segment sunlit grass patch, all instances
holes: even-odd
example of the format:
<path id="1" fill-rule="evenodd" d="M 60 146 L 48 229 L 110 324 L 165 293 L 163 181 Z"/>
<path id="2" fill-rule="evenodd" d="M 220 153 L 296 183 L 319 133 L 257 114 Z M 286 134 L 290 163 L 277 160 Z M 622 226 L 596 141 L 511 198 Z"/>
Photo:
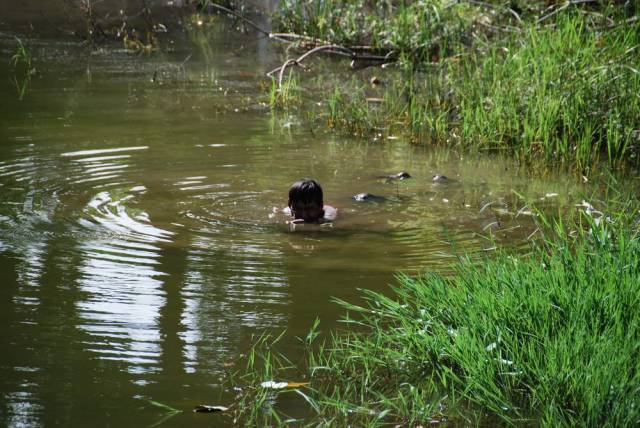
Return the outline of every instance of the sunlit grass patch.
<path id="1" fill-rule="evenodd" d="M 603 159 L 614 167 L 626 162 L 637 164 L 638 137 L 637 132 L 640 109 L 640 74 L 636 65 L 640 61 L 638 26 L 634 25 L 600 33 L 588 28 L 583 19 L 567 17 L 559 20 L 553 28 L 529 28 L 523 38 L 514 39 L 504 47 L 494 47 L 485 55 L 468 57 L 459 70 L 453 70 L 452 88 L 458 103 L 461 137 L 471 146 L 491 148 L 505 148 L 512 151 L 524 161 L 541 156 L 548 165 L 558 162 L 573 164 L 583 171 Z"/>

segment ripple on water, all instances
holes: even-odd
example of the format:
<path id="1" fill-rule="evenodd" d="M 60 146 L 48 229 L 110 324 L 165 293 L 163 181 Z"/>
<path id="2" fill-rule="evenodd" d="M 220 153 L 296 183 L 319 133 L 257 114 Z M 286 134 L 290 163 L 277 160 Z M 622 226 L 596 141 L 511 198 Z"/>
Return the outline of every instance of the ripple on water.
<path id="1" fill-rule="evenodd" d="M 89 347 L 93 351 L 99 354 L 101 358 L 124 361 L 133 366 L 154 366 L 160 354 L 159 340 L 160 336 L 158 323 L 159 311 L 166 301 L 160 277 L 164 274 L 156 269 L 158 263 L 159 249 L 152 246 L 120 239 L 109 239 L 97 238 L 83 243 L 79 249 L 82 259 L 79 269 L 80 274 L 79 285 L 86 297 L 77 303 L 78 311 L 84 322 L 78 326 L 94 338 Z"/>
<path id="2" fill-rule="evenodd" d="M 180 334 L 185 346 L 186 368 L 189 372 L 195 370 L 199 356 L 210 355 L 221 361 L 223 355 L 231 356 L 239 338 L 266 326 L 277 328 L 286 328 L 288 316 L 286 307 L 291 304 L 290 290 L 282 253 L 270 243 L 268 237 L 239 232 L 227 235 L 223 239 L 209 233 L 199 232 L 194 235 L 189 251 L 182 295 L 185 305 L 181 319 L 185 331 Z"/>
<path id="3" fill-rule="evenodd" d="M 13 177 L 18 182 L 26 180 L 32 177 L 34 172 L 39 168 L 35 158 L 31 157 L 24 158 L 18 159 L 12 162 L 4 162 L 0 163 L 0 177 Z"/>
<path id="4" fill-rule="evenodd" d="M 95 339 L 88 344 L 89 349 L 98 354 L 102 359 L 126 362 L 130 371 L 142 372 L 155 370 L 161 353 L 160 342 L 159 311 L 167 303 L 162 278 L 166 274 L 158 269 L 161 252 L 160 244 L 170 242 L 173 233 L 154 226 L 145 212 L 129 209 L 126 204 L 145 191 L 144 186 L 135 186 L 126 191 L 104 191 L 94 195 L 83 211 L 83 217 L 79 220 L 83 233 L 78 236 L 82 241 L 78 247 L 82 257 L 79 285 L 87 297 L 76 304 L 84 322 L 79 326 Z"/>
<path id="5" fill-rule="evenodd" d="M 61 153 L 61 158 L 70 158 L 75 167 L 72 169 L 71 173 L 67 179 L 71 185 L 76 185 L 87 183 L 114 184 L 114 180 L 121 178 L 123 174 L 130 166 L 126 161 L 132 158 L 131 154 L 114 154 L 112 153 L 133 152 L 141 151 L 148 149 L 148 146 L 134 146 L 132 147 L 127 147 L 87 150 Z"/>
<path id="6" fill-rule="evenodd" d="M 114 199 L 109 191 L 100 192 L 92 198 L 85 209 L 85 217 L 79 220 L 82 226 L 89 228 L 96 227 L 99 231 L 127 235 L 132 241 L 145 242 L 169 242 L 173 232 L 167 231 L 154 226 L 149 221 L 148 214 L 142 211 L 135 212 L 132 216 L 128 211 L 125 202 L 134 198 L 136 194 L 141 192 L 141 186 L 135 186 L 119 199 Z"/>

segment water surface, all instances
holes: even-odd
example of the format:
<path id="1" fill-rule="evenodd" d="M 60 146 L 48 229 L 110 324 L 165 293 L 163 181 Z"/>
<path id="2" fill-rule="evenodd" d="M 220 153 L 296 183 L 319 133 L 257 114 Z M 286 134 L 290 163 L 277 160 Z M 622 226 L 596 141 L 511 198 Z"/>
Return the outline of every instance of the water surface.
<path id="1" fill-rule="evenodd" d="M 359 287 L 387 292 L 397 270 L 414 273 L 424 270 L 450 272 L 458 254 L 490 252 L 496 243 L 485 237 L 492 233 L 498 243 L 524 248 L 525 238 L 534 231 L 528 208 L 517 194 L 551 208 L 576 202 L 579 190 L 561 177 L 534 179 L 499 157 L 463 156 L 453 151 L 411 145 L 399 138 L 373 142 L 334 135 L 291 112 L 271 112 L 266 103 L 264 73 L 282 61 L 282 52 L 265 41 L 223 30 L 207 38 L 185 37 L 149 57 L 128 54 L 114 45 L 92 52 L 71 41 L 29 40 L 38 72 L 30 81 L 7 65 L 16 43 L 7 33 L 0 41 L 0 121 L 0 339 L 0 421 L 2 425 L 89 425 L 148 426 L 160 421 L 163 412 L 148 403 L 152 399 L 187 411 L 166 424 L 226 424 L 220 415 L 194 415 L 188 411 L 196 404 L 230 404 L 234 394 L 222 387 L 226 369 L 247 350 L 253 334 L 287 331 L 282 348 L 291 355 L 299 355 L 297 336 L 303 336 L 315 318 L 320 316 L 324 330 L 335 326 L 340 312 L 330 297 L 357 301 Z M 339 208 L 339 218 L 332 226 L 290 228 L 274 209 L 285 206 L 288 187 L 300 177 L 314 177 L 324 186 L 326 202 Z M 391 183 L 376 176 L 408 170 L 414 178 Z M 350 198 L 361 191 L 385 197 L 385 201 L 359 203 Z M 430 182 L 433 174 L 445 174 L 454 181 L 445 185 Z M 303 403 L 287 402 L 291 410 Z"/>

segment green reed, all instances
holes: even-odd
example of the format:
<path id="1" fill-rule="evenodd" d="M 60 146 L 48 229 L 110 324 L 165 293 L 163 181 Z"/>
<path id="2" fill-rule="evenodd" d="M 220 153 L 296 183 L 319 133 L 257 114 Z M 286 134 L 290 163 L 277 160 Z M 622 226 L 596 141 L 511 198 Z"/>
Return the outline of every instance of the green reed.
<path id="1" fill-rule="evenodd" d="M 24 99 L 30 85 L 32 76 L 36 75 L 36 69 L 32 63 L 32 56 L 30 51 L 25 44 L 20 38 L 16 37 L 15 38 L 17 44 L 15 51 L 9 62 L 12 67 L 13 75 L 11 79 L 16 89 L 19 101 L 20 100 Z"/>
<path id="2" fill-rule="evenodd" d="M 295 0 L 284 0 L 274 15 L 276 31 L 294 33 L 308 36 L 327 42 L 353 46 L 369 46 L 382 52 L 393 50 L 395 55 L 403 54 L 414 59 L 422 59 L 434 54 L 444 45 L 457 41 L 460 37 L 460 23 L 458 16 L 461 8 L 446 7 L 445 2 L 438 0 L 414 1 L 376 1 L 366 0 L 334 1 L 322 0 L 311 2 L 303 2 Z"/>
<path id="3" fill-rule="evenodd" d="M 491 24 L 509 29 L 499 35 L 489 32 L 470 37 L 471 25 L 486 15 L 467 5 L 444 6 L 441 2 L 362 2 L 346 3 L 332 9 L 323 2 L 292 2 L 292 8 L 281 10 L 280 21 L 283 30 L 295 31 L 324 40 L 352 45 L 365 44 L 392 54 L 397 66 L 375 71 L 388 83 L 373 91 L 384 103 L 369 103 L 372 90 L 356 72 L 348 82 L 334 83 L 330 89 L 318 84 L 318 93 L 329 93 L 327 121 L 331 127 L 353 134 L 402 133 L 414 142 L 455 145 L 474 150 L 508 151 L 521 161 L 554 166 L 561 165 L 584 172 L 603 162 L 614 168 L 638 165 L 640 153 L 640 68 L 640 21 L 625 21 L 619 7 L 600 5 L 597 13 L 569 8 L 562 9 L 542 24 L 535 22 L 545 11 L 530 12 L 531 7 L 522 4 L 520 21 L 514 22 L 513 13 L 506 13 L 504 5 L 499 8 Z M 621 24 L 612 26 L 603 16 L 616 18 Z M 314 86 L 308 77 L 304 85 Z"/>
<path id="4" fill-rule="evenodd" d="M 22 64 L 28 72 L 32 69 L 31 64 L 31 55 L 28 49 L 20 38 L 16 37 L 15 38 L 17 44 L 16 49 L 14 55 L 10 58 L 10 63 L 13 67 L 17 67 Z"/>
<path id="5" fill-rule="evenodd" d="M 637 314 L 640 307 L 640 244 L 636 217 L 628 228 L 617 225 L 626 222 L 621 216 L 607 220 L 583 215 L 581 227 L 571 230 L 559 222 L 528 258 L 517 258 L 505 253 L 492 260 L 462 260 L 457 274 L 449 278 L 429 273 L 416 278 L 401 275 L 393 298 L 366 291 L 367 304 L 359 306 L 341 302 L 345 309 L 360 316 L 347 320 L 359 329 L 336 336 L 331 341 L 332 353 L 320 363 L 331 368 L 333 383 L 347 382 L 349 388 L 365 387 L 360 395 L 351 395 L 350 400 L 365 400 L 380 411 L 390 404 L 373 398 L 377 395 L 392 396 L 399 385 L 416 387 L 423 392 L 445 396 L 442 411 L 452 417 L 465 418 L 464 412 L 471 412 L 490 423 L 495 416 L 507 423 L 533 423 L 548 426 L 628 426 L 637 424 L 640 419 L 638 391 L 640 387 L 639 360 L 640 319 Z M 433 419 L 433 399 L 412 403 Z M 395 419 L 407 421 L 413 412 L 395 414 Z"/>
<path id="6" fill-rule="evenodd" d="M 452 88 L 459 103 L 458 114 L 461 124 L 461 138 L 472 146 L 493 149 L 507 148 L 524 161 L 539 157 L 549 164 L 560 162 L 573 164 L 583 171 L 603 159 L 613 167 L 625 162 L 637 163 L 638 137 L 636 128 L 640 111 L 640 73 L 636 67 L 640 57 L 637 47 L 640 41 L 639 26 L 633 25 L 599 33 L 587 27 L 583 18 L 566 17 L 557 20 L 553 28 L 543 29 L 529 28 L 521 38 L 510 41 L 506 46 L 493 48 L 486 55 L 467 57 L 459 69 L 454 70 Z"/>
<path id="7" fill-rule="evenodd" d="M 280 85 L 277 78 L 272 78 L 269 90 L 268 97 L 269 104 L 271 108 L 286 108 L 299 105 L 302 101 L 301 90 L 297 73 L 290 70 L 284 77 Z"/>

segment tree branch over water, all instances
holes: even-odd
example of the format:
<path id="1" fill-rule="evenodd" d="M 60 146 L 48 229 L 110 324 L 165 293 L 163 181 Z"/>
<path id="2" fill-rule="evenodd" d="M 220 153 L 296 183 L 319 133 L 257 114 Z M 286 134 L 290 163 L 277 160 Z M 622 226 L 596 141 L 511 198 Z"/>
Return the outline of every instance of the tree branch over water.
<path id="1" fill-rule="evenodd" d="M 367 55 L 360 55 L 351 49 L 340 45 L 332 44 L 328 44 L 326 45 L 318 46 L 304 53 L 296 59 L 289 59 L 282 65 L 268 72 L 266 76 L 271 76 L 277 72 L 279 72 L 278 85 L 281 86 L 285 70 L 289 67 L 295 65 L 302 66 L 302 62 L 307 58 L 315 54 L 323 52 L 329 53 L 341 56 L 345 56 L 349 57 L 353 60 L 361 60 L 385 62 L 389 61 L 389 56 Z"/>

